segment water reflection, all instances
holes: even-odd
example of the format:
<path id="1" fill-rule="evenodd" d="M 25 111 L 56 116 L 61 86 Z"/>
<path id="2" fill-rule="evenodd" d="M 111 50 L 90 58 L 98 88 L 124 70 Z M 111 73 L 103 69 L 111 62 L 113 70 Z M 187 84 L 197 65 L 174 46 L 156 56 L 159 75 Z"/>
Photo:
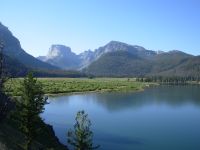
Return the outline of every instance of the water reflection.
<path id="1" fill-rule="evenodd" d="M 163 87 L 156 87 L 147 89 L 143 92 L 135 93 L 113 93 L 97 94 L 95 99 L 92 100 L 94 100 L 98 103 L 102 105 L 111 111 L 117 111 L 121 109 L 134 108 L 142 107 L 142 106 L 153 103 L 158 105 L 161 104 L 166 104 L 172 106 L 180 106 L 189 103 L 199 107 L 200 105 L 200 95 L 199 86 L 165 86 Z"/>
<path id="2" fill-rule="evenodd" d="M 108 140 L 110 144 L 114 144 L 116 143 L 121 145 L 125 145 L 129 144 L 134 145 L 144 145 L 145 141 L 144 139 L 138 138 L 132 138 L 125 136 L 121 136 L 113 134 L 109 134 L 104 132 L 102 132 L 96 135 L 98 138 L 95 139 L 98 141 L 104 142 L 108 142 Z"/>
<path id="3" fill-rule="evenodd" d="M 92 129 L 94 132 L 94 140 L 95 144 L 100 144 L 101 146 L 100 150 L 106 150 L 110 149 L 121 150 L 123 149 L 128 150 L 136 149 L 141 150 L 175 150 L 179 149 L 184 150 L 193 149 L 195 150 L 200 149 L 200 145 L 199 141 L 200 135 L 200 86 L 158 86 L 147 89 L 143 92 L 131 93 L 93 93 L 68 95 L 56 97 L 50 97 L 50 104 L 45 106 L 45 111 L 41 116 L 44 118 L 46 123 L 53 125 L 54 130 L 59 139 L 62 143 L 66 144 L 66 132 L 73 126 L 75 115 L 78 111 L 83 109 L 88 113 L 92 123 Z"/>
<path id="4" fill-rule="evenodd" d="M 142 92 L 132 93 L 133 92 L 121 93 L 98 93 L 82 94 L 76 95 L 60 96 L 58 101 L 55 103 L 65 104 L 70 103 L 71 100 L 78 99 L 81 101 L 86 101 L 92 103 L 97 103 L 97 104 L 102 106 L 109 111 L 117 111 L 125 109 L 134 109 L 142 107 L 146 105 L 154 104 L 159 105 L 166 104 L 172 107 L 178 107 L 188 103 L 199 107 L 200 105 L 200 93 L 199 89 L 200 86 L 168 86 L 164 85 L 166 86 L 160 86 L 149 88 Z M 58 99 L 57 97 L 55 97 L 49 98 L 54 101 Z"/>

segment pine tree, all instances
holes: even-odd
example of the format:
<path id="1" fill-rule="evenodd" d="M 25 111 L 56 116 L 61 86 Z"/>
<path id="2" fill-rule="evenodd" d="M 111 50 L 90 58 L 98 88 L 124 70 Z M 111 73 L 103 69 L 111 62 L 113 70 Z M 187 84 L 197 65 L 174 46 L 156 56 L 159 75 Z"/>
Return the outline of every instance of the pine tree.
<path id="1" fill-rule="evenodd" d="M 32 73 L 29 73 L 24 79 L 22 83 L 21 81 L 20 93 L 20 97 L 21 97 L 20 101 L 18 105 L 18 111 L 20 120 L 20 128 L 23 133 L 24 133 L 25 137 L 25 142 L 24 146 L 23 146 L 25 150 L 31 150 L 31 146 L 34 138 L 37 136 L 40 129 L 37 126 L 37 124 L 40 119 L 39 114 L 43 112 L 44 108 L 44 106 L 46 103 L 47 98 L 44 97 L 44 93 L 43 92 L 41 83 L 37 81 L 38 80 L 34 78 Z"/>
<path id="2" fill-rule="evenodd" d="M 93 133 L 90 129 L 91 125 L 90 119 L 89 121 L 88 116 L 84 111 L 79 111 L 77 114 L 76 118 L 76 122 L 74 126 L 74 132 L 73 130 L 69 130 L 68 135 L 68 143 L 74 147 L 74 150 L 93 150 L 98 148 L 100 146 L 93 146 L 92 137 L 93 139 Z"/>

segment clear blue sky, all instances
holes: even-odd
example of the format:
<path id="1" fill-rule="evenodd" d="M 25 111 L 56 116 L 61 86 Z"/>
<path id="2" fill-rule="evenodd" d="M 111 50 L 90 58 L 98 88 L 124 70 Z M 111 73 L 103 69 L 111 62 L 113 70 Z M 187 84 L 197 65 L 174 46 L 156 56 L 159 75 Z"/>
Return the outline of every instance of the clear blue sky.
<path id="1" fill-rule="evenodd" d="M 46 54 L 51 44 L 63 44 L 71 47 L 74 52 L 79 53 L 88 49 L 94 49 L 104 45 L 112 40 L 120 41 L 135 45 L 140 45 L 148 49 L 158 50 L 162 50 L 166 51 L 176 49 L 196 55 L 200 55 L 200 0 L 1 0 L 0 9 L 0 21 L 9 28 L 20 41 L 23 48 L 29 53 L 35 56 Z"/>

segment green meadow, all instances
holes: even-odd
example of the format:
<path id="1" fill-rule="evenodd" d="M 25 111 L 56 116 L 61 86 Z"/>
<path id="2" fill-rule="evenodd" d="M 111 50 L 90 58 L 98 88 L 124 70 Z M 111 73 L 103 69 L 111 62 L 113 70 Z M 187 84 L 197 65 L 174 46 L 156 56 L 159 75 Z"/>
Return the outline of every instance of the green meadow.
<path id="1" fill-rule="evenodd" d="M 44 93 L 49 95 L 53 94 L 57 94 L 86 92 L 100 92 L 129 91 L 140 91 L 149 86 L 151 84 L 149 83 L 136 82 L 134 78 L 97 78 L 93 79 L 83 78 L 38 78 L 38 82 L 39 80 L 42 84 Z M 16 79 L 11 79 L 7 82 L 6 87 L 6 92 L 8 92 L 12 94 L 17 96 L 18 94 L 17 90 L 19 87 L 22 80 L 22 78 L 14 78 Z"/>

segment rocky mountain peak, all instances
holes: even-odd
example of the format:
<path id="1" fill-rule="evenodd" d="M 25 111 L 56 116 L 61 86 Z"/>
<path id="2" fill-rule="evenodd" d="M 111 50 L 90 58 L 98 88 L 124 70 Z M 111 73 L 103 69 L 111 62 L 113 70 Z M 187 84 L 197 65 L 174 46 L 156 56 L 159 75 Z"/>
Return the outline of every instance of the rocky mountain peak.
<path id="1" fill-rule="evenodd" d="M 80 63 L 80 59 L 79 59 L 78 55 L 77 55 L 71 51 L 71 48 L 64 45 L 57 44 L 53 44 L 49 49 L 49 51 L 47 55 L 48 56 L 41 56 L 37 58 L 39 59 L 50 64 L 57 66 L 60 68 L 67 70 L 76 69 L 78 68 Z"/>
<path id="2" fill-rule="evenodd" d="M 134 52 L 145 51 L 146 51 L 146 49 L 140 46 L 136 45 L 132 45 L 117 41 L 111 41 L 103 47 L 104 49 L 105 54 L 107 52 L 122 51 Z"/>
<path id="3" fill-rule="evenodd" d="M 49 50 L 48 54 L 47 55 L 47 59 L 52 59 L 58 57 L 67 57 L 71 52 L 72 54 L 71 49 L 71 48 L 64 45 L 52 45 Z"/>
<path id="4" fill-rule="evenodd" d="M 119 51 L 123 50 L 122 51 L 126 50 L 129 45 L 125 43 L 116 41 L 110 41 L 109 43 L 104 46 L 105 50 L 105 52 Z"/>

